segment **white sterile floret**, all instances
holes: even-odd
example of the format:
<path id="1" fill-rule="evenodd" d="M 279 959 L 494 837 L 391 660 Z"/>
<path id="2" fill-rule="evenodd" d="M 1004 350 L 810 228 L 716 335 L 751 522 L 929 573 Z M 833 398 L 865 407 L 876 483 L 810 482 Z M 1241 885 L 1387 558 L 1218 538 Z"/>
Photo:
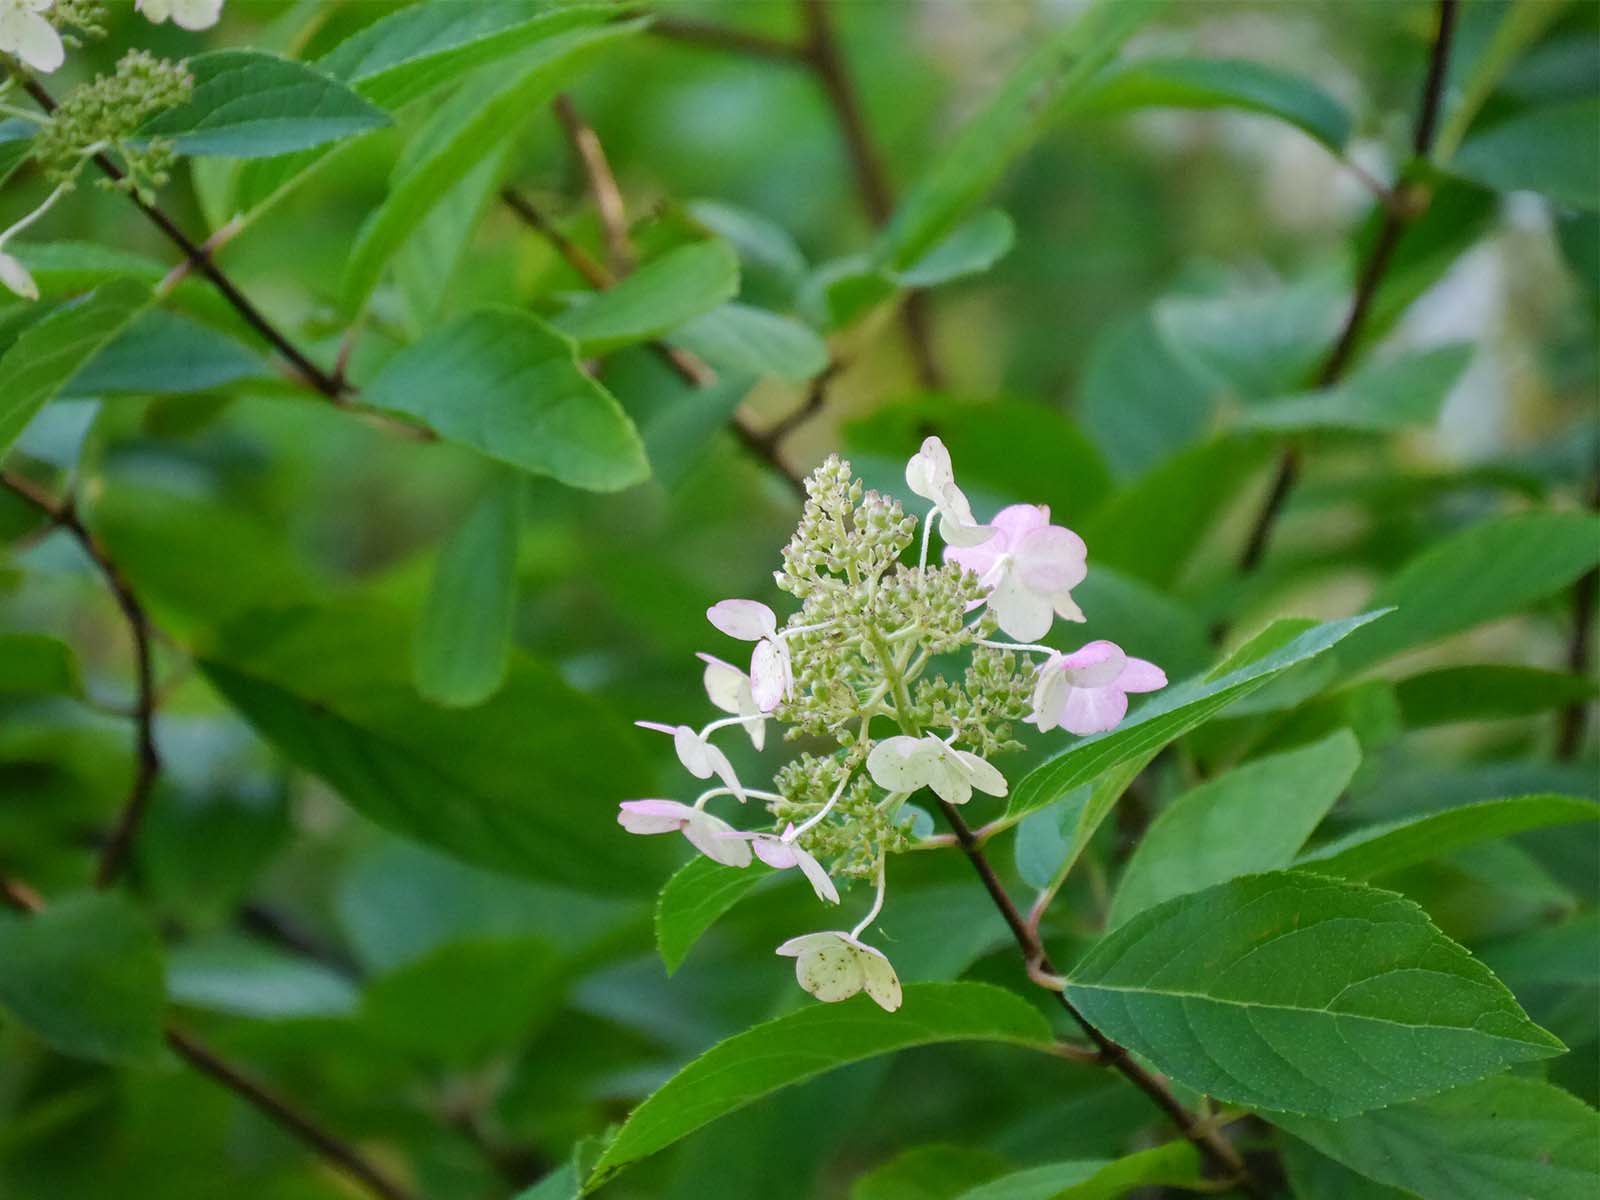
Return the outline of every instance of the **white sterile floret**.
<path id="1" fill-rule="evenodd" d="M 21 298 L 32 301 L 38 301 L 40 294 L 38 287 L 32 276 L 19 260 L 8 254 L 0 251 L 0 285 Z"/>
<path id="2" fill-rule="evenodd" d="M 958 805 L 966 803 L 975 789 L 994 796 L 1005 796 L 1008 786 L 1000 772 L 977 754 L 956 749 L 932 734 L 919 737 L 900 735 L 886 739 L 874 746 L 867 759 L 867 769 L 874 782 L 890 792 L 912 793 L 926 786 L 946 802 Z"/>
<path id="3" fill-rule="evenodd" d="M 798 867 L 812 887 L 818 898 L 827 903 L 839 904 L 840 896 L 831 878 L 814 856 L 800 847 L 794 839 L 794 827 L 791 822 L 782 837 L 769 833 L 735 833 L 722 836 L 741 838 L 750 842 L 755 856 L 768 866 L 779 871 Z"/>
<path id="4" fill-rule="evenodd" d="M 764 747 L 766 717 L 756 704 L 750 677 L 736 667 L 708 654 L 699 652 L 698 656 L 706 665 L 702 681 L 711 703 L 722 712 L 741 717 L 741 723 L 756 751 Z"/>
<path id="5" fill-rule="evenodd" d="M 789 648 L 779 632 L 774 611 L 763 603 L 744 599 L 728 599 L 707 609 L 708 620 L 720 631 L 739 640 L 757 642 L 751 661 L 750 675 L 753 697 L 760 712 L 770 712 L 793 691 L 794 681 Z"/>
<path id="6" fill-rule="evenodd" d="M 715 774 L 732 793 L 744 803 L 745 791 L 726 755 L 692 728 L 685 725 L 673 726 L 658 722 L 636 721 L 636 726 L 671 735 L 674 740 L 674 747 L 680 763 L 697 779 L 709 779 Z"/>
<path id="7" fill-rule="evenodd" d="M 214 26 L 219 20 L 224 0 L 136 0 L 135 8 L 154 24 L 161 24 L 170 19 L 180 27 L 190 31 L 200 31 Z"/>
<path id="8" fill-rule="evenodd" d="M 46 73 L 53 72 L 64 63 L 65 49 L 60 34 L 42 14 L 52 8 L 53 0 L 0 0 L 0 51 L 14 55 L 31 69 Z"/>
<path id="9" fill-rule="evenodd" d="M 908 461 L 905 474 L 908 487 L 915 494 L 931 502 L 940 519 L 940 534 L 947 545 L 965 547 L 982 544 L 995 533 L 991 527 L 978 525 L 965 495 L 955 483 L 951 459 L 947 449 L 937 436 L 928 436 L 918 452 Z"/>
<path id="10" fill-rule="evenodd" d="M 623 829 L 633 834 L 652 835 L 679 832 L 699 851 L 720 864 L 741 868 L 749 866 L 753 858 L 749 842 L 727 835 L 736 832 L 727 822 L 700 809 L 667 799 L 643 799 L 621 802 L 618 820 Z"/>
<path id="11" fill-rule="evenodd" d="M 894 1012 L 902 1002 L 901 985 L 892 965 L 883 953 L 844 931 L 829 931 L 802 935 L 785 942 L 775 950 L 778 955 L 796 958 L 796 978 L 803 989 L 824 1002 L 836 1002 L 848 999 L 863 990 L 885 1011 Z"/>

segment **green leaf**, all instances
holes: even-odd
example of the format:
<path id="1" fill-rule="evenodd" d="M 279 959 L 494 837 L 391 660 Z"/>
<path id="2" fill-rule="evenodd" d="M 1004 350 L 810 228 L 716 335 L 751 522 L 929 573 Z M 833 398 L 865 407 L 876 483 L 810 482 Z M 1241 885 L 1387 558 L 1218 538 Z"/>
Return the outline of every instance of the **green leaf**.
<path id="1" fill-rule="evenodd" d="M 1035 1007 L 1002 989 L 978 983 L 930 984 L 906 985 L 901 1010 L 886 1014 L 863 994 L 838 1004 L 814 1005 L 765 1023 L 723 1041 L 693 1061 L 637 1107 L 597 1163 L 587 1186 L 592 1189 L 633 1163 L 667 1147 L 685 1135 L 776 1090 L 846 1064 L 915 1046 L 970 1040 L 991 1041 L 1041 1048 L 1052 1040 L 1048 1025 Z"/>
<path id="2" fill-rule="evenodd" d="M 30 122 L 19 119 L 0 120 L 0 185 L 4 184 L 11 174 L 27 160 L 33 149 L 32 139 L 36 127 Z"/>
<path id="3" fill-rule="evenodd" d="M 850 1200 L 954 1200 L 972 1187 L 1004 1173 L 1008 1166 L 1007 1160 L 992 1152 L 974 1147 L 935 1144 L 913 1148 L 897 1155 L 886 1163 L 857 1179 L 850 1191 Z"/>
<path id="4" fill-rule="evenodd" d="M 390 124 L 389 116 L 343 84 L 305 64 L 253 50 L 223 50 L 197 55 L 185 61 L 196 82 L 189 101 L 156 115 L 140 128 L 140 136 L 169 139 L 181 155 L 241 158 L 268 157 L 310 148 Z"/>
<path id="5" fill-rule="evenodd" d="M 546 0 L 474 0 L 473 4 L 445 3 L 414 4 L 372 23 L 346 39 L 316 63 L 318 69 L 346 83 L 370 101 L 392 110 L 446 85 L 478 67 L 504 59 L 561 32 L 614 20 L 617 11 L 609 6 L 572 4 L 554 7 Z"/>
<path id="6" fill-rule="evenodd" d="M 1150 908 L 1097 943 L 1070 973 L 1066 994 L 1091 1022 L 1183 1085 L 1232 1103 L 1335 1119 L 1429 1095 L 1518 1063 L 1558 1055 L 1565 1047 L 1531 1021 L 1490 971 L 1432 925 L 1424 911 L 1401 895 L 1294 870 L 1242 878 Z"/>
<path id="7" fill-rule="evenodd" d="M 1101 0 L 1027 57 L 939 155 L 934 165 L 904 196 L 884 234 L 876 257 L 892 269 L 904 270 L 947 237 L 1016 160 L 1087 91 L 1092 80 L 1134 32 L 1153 16 L 1159 5 L 1138 0 Z"/>
<path id="8" fill-rule="evenodd" d="M 444 437 L 529 473 L 549 475 L 571 486 L 600 491 L 620 490 L 646 479 L 648 469 L 639 435 L 615 399 L 580 368 L 574 342 L 530 314 L 510 308 L 485 308 L 436 329 L 392 357 L 361 395 L 366 404 L 417 418 Z"/>
<path id="9" fill-rule="evenodd" d="M 1460 344 L 1441 347 L 1364 367 L 1333 387 L 1253 405 L 1241 413 L 1236 424 L 1243 429 L 1279 432 L 1329 431 L 1388 434 L 1414 425 L 1433 425 L 1443 404 L 1471 359 L 1472 346 Z"/>
<path id="10" fill-rule="evenodd" d="M 147 285 L 128 280 L 117 280 L 101 286 L 78 302 L 59 308 L 25 330 L 0 360 L 0 454 L 9 449 L 39 410 L 62 391 L 79 369 L 118 335 L 153 299 Z"/>
<path id="11" fill-rule="evenodd" d="M 95 397 L 111 394 L 184 394 L 204 391 L 245 379 L 272 378 L 259 356 L 231 337 L 190 318 L 160 309 L 151 309 L 79 370 L 60 393 L 69 397 Z"/>
<path id="12" fill-rule="evenodd" d="M 1600 118 L 1600 97 L 1537 107 L 1515 115 L 1467 138 L 1448 165 L 1451 172 L 1500 191 L 1539 191 L 1558 203 L 1589 211 L 1600 209 Z"/>
<path id="13" fill-rule="evenodd" d="M 75 658 L 69 645 L 55 637 L 29 633 L 0 633 L 0 694 L 57 694 L 72 695 L 81 692 L 81 683 Z"/>
<path id="14" fill-rule="evenodd" d="M 1203 1179 L 1198 1153 L 1189 1142 L 1178 1140 L 1114 1160 L 1093 1159 L 1052 1163 L 1007 1174 L 959 1194 L 959 1200 L 1113 1200 L 1134 1189 L 1165 1187 L 1186 1189 L 1201 1187 Z"/>
<path id="15" fill-rule="evenodd" d="M 59 1051 L 73 1056 L 120 1064 L 151 1064 L 162 1056 L 162 1017 L 165 1000 L 160 942 L 148 920 L 124 897 L 106 893 L 65 895 L 31 916 L 0 911 L 0 1003 L 22 1024 Z"/>
<path id="16" fill-rule="evenodd" d="M 1268 446 L 1264 440 L 1249 438 L 1221 438 L 1192 448 L 1165 461 L 1115 494 L 1079 527 L 1093 561 L 1109 565 L 1161 589 L 1171 589 L 1198 545 L 1268 457 Z"/>
<path id="17" fill-rule="evenodd" d="M 1397 612 L 1385 621 L 1351 638 L 1341 649 L 1337 660 L 1345 672 L 1355 672 L 1399 653 L 1520 610 L 1566 587 L 1600 561 L 1600 518 L 1577 512 L 1546 512 L 1515 515 L 1486 520 L 1432 544 L 1377 589 L 1371 605 L 1396 608 Z"/>
<path id="18" fill-rule="evenodd" d="M 719 432 L 724 430 L 737 408 L 757 382 L 753 377 L 731 371 L 718 376 L 715 382 L 703 387 L 690 385 L 653 356 L 641 354 L 608 362 L 607 381 L 636 420 L 656 482 L 667 488 L 675 488 L 702 457 Z"/>
<path id="19" fill-rule="evenodd" d="M 1448 163 L 1479 112 L 1514 63 L 1568 7 L 1568 0 L 1512 0 L 1492 6 L 1474 6 L 1462 14 L 1467 19 L 1457 32 L 1457 43 L 1451 56 L 1443 98 L 1443 117 L 1433 149 L 1434 161 Z M 1489 20 L 1496 20 L 1493 33 L 1482 38 L 1475 54 L 1467 43 L 1475 24 L 1481 25 Z"/>
<path id="20" fill-rule="evenodd" d="M 431 1061 L 457 1065 L 476 1064 L 500 1048 L 519 1042 L 561 1001 L 561 990 L 556 986 L 560 967 L 548 944 L 536 938 L 483 938 L 449 943 L 368 983 L 362 1002 L 361 1027 L 387 1043 Z"/>
<path id="21" fill-rule="evenodd" d="M 734 247 L 741 260 L 741 276 L 747 297 L 752 283 L 772 293 L 785 303 L 792 302 L 808 271 L 808 262 L 788 230 L 763 214 L 715 200 L 702 199 L 689 202 L 685 207 L 689 216 L 702 227 Z"/>
<path id="22" fill-rule="evenodd" d="M 769 375 L 797 384 L 820 374 L 828 366 L 829 354 L 826 343 L 810 328 L 789 317 L 737 303 L 727 303 L 680 325 L 666 340 L 697 355 L 719 371 L 731 371 L 741 375 Z"/>
<path id="23" fill-rule="evenodd" d="M 1417 1200 L 1413 1193 L 1393 1189 L 1362 1176 L 1342 1164 L 1319 1153 L 1297 1139 L 1284 1135 L 1279 1138 L 1279 1148 L 1292 1196 L 1297 1200 Z"/>
<path id="24" fill-rule="evenodd" d="M 1424 862 L 1433 861 L 1480 842 L 1496 840 L 1533 829 L 1600 820 L 1600 806 L 1589 800 L 1557 795 L 1539 795 L 1481 801 L 1359 830 L 1301 856 L 1294 865 L 1327 875 L 1353 879 L 1369 879 Z"/>
<path id="25" fill-rule="evenodd" d="M 512 628 L 517 593 L 516 564 L 522 516 L 523 488 L 521 478 L 505 473 L 493 480 L 440 552 L 427 602 L 412 644 L 412 661 L 419 692 L 430 699 L 449 706 L 472 706 L 486 699 L 502 684 L 508 668 L 512 644 Z"/>
<path id="26" fill-rule="evenodd" d="M 289 955 L 262 944 L 240 938 L 227 936 L 181 945 L 169 953 L 166 972 L 167 987 L 174 1002 L 191 1007 L 238 1016 L 268 1020 L 353 1016 L 359 1007 L 359 993 L 350 980 L 330 968 L 305 958 Z"/>
<path id="27" fill-rule="evenodd" d="M 742 869 L 722 865 L 702 856 L 696 856 L 670 878 L 662 889 L 655 908 L 655 932 L 658 951 L 669 975 L 675 972 L 693 946 L 706 931 L 771 872 L 756 862 Z"/>
<path id="28" fill-rule="evenodd" d="M 1600 1115 L 1576 1097 L 1540 1080 L 1500 1074 L 1432 1098 L 1336 1122 L 1272 1114 L 1271 1120 L 1323 1153 L 1380 1183 L 1402 1188 L 1426 1200 L 1588 1200 L 1600 1189 Z"/>
<path id="29" fill-rule="evenodd" d="M 1080 740 L 1031 771 L 1013 789 L 1006 820 L 1013 821 L 1034 810 L 1059 801 L 1078 786 L 1091 781 L 1118 764 L 1149 755 L 1211 718 L 1234 701 L 1299 663 L 1312 660 L 1382 614 L 1375 612 L 1312 627 L 1273 651 L 1220 674 L 1194 678 L 1155 694 L 1115 730 Z M 1105 811 L 1085 810 L 1078 837 L 1081 844 L 1105 817 Z"/>
<path id="30" fill-rule="evenodd" d="M 1600 686 L 1587 677 L 1516 666 L 1484 665 L 1441 668 L 1402 679 L 1395 686 L 1395 695 L 1408 728 L 1424 728 L 1464 721 L 1530 716 L 1568 704 L 1595 698 Z"/>
<path id="31" fill-rule="evenodd" d="M 1152 468 L 1202 438 L 1212 426 L 1217 388 L 1215 377 L 1173 346 L 1152 312 L 1146 311 L 1109 324 L 1091 345 L 1079 390 L 1078 405 L 1084 427 L 1094 438 L 1114 472 L 1120 477 L 1132 476 Z"/>
<path id="32" fill-rule="evenodd" d="M 1322 361 L 1348 307 L 1349 282 L 1342 270 L 1321 270 L 1286 283 L 1267 287 L 1239 286 L 1214 294 L 1170 296 L 1160 301 L 1153 310 L 1158 329 L 1171 347 L 1212 379 L 1213 387 L 1235 401 L 1253 402 L 1276 397 L 1303 386 Z"/>
<path id="33" fill-rule="evenodd" d="M 1286 867 L 1348 785 L 1361 761 L 1360 747 L 1349 730 L 1342 730 L 1306 747 L 1251 761 L 1182 795 L 1157 816 L 1137 846 L 1121 878 L 1106 917 L 1106 928 L 1113 929 L 1153 905 L 1243 875 Z"/>
<path id="34" fill-rule="evenodd" d="M 1010 217 L 1002 211 L 989 209 L 964 222 L 915 261 L 894 273 L 897 281 L 904 288 L 926 288 L 987 271 L 1011 250 L 1015 240 L 1015 227 Z"/>
<path id="35" fill-rule="evenodd" d="M 599 356 L 631 344 L 653 340 L 731 300 L 738 290 L 738 260 L 731 247 L 718 239 L 683 245 L 645 264 L 606 291 L 594 293 L 557 317 L 552 324 L 577 342 L 583 356 Z"/>
<path id="36" fill-rule="evenodd" d="M 453 185 L 494 149 L 601 52 L 644 27 L 636 21 L 572 30 L 539 40 L 516 74 L 507 79 L 498 72 L 464 91 L 442 111 L 436 123 L 425 130 L 421 143 L 402 158 L 388 196 L 361 226 L 347 262 L 342 287 L 346 307 L 360 308 L 377 284 L 386 264 L 411 232 L 451 192 Z"/>
<path id="37" fill-rule="evenodd" d="M 350 608 L 257 614 L 234 623 L 198 660 L 206 675 L 228 701 L 291 761 L 324 779 L 358 810 L 381 825 L 491 869 L 571 884 L 585 890 L 653 891 L 668 849 L 657 840 L 622 835 L 611 818 L 615 801 L 646 794 L 649 781 L 631 731 L 621 721 L 566 685 L 553 670 L 525 659 L 515 660 L 505 683 L 490 701 L 471 709 L 444 709 L 425 703 L 411 688 L 408 665 L 393 649 L 405 643 L 404 624 L 380 608 Z"/>
<path id="38" fill-rule="evenodd" d="M 1246 59 L 1162 58 L 1140 60 L 1106 73 L 1082 103 L 1088 112 L 1119 112 L 1149 107 L 1172 107 L 1198 109 L 1233 108 L 1274 116 L 1300 129 L 1338 154 L 1350 136 L 1352 118 L 1332 96 L 1307 79 Z"/>

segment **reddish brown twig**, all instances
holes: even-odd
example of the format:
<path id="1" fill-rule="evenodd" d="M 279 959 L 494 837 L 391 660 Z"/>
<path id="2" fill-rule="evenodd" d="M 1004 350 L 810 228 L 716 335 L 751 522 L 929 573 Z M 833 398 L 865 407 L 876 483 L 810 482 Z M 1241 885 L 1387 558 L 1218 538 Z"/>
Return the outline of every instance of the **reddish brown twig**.
<path id="1" fill-rule="evenodd" d="M 1051 979 L 1057 974 L 1040 939 L 1009 897 L 974 834 L 955 807 L 940 799 L 939 807 L 1022 952 L 1031 978 L 1057 995 L 1059 1002 L 1096 1048 L 1096 1061 L 1120 1074 L 1152 1100 L 1221 1176 L 1237 1183 L 1253 1196 L 1265 1197 L 1267 1193 L 1254 1178 L 1239 1152 L 1220 1132 L 1187 1110 L 1162 1079 L 1144 1068 L 1125 1049 L 1094 1026 Z"/>
<path id="2" fill-rule="evenodd" d="M 804 64 L 807 52 L 805 47 L 792 41 L 698 21 L 655 17 L 649 28 L 649 33 L 671 40 L 712 50 L 735 53 L 780 62 Z"/>
<path id="3" fill-rule="evenodd" d="M 543 236 L 569 266 L 597 290 L 605 290 L 615 285 L 618 277 L 559 229 L 538 207 L 510 186 L 501 191 L 502 201 L 531 228 Z M 741 445 L 775 469 L 798 496 L 805 496 L 803 476 L 784 460 L 780 445 L 782 436 L 756 430 L 741 416 L 736 414 L 730 419 L 729 428 Z M 648 348 L 691 387 L 704 388 L 716 382 L 715 372 L 697 356 L 661 341 L 651 341 Z M 830 367 L 819 379 L 830 377 L 834 368 Z"/>
<path id="4" fill-rule="evenodd" d="M 52 526 L 61 528 L 76 541 L 101 574 L 129 627 L 134 651 L 136 674 L 134 777 L 116 823 L 102 851 L 96 874 L 96 885 L 103 888 L 113 883 L 122 869 L 153 792 L 161 764 L 154 738 L 154 719 L 157 706 L 153 656 L 154 633 L 148 615 L 125 576 L 80 517 L 72 500 L 56 501 L 24 477 L 8 471 L 0 474 L 0 484 L 44 515 Z"/>
<path id="5" fill-rule="evenodd" d="M 1358 278 L 1353 298 L 1337 339 L 1313 381 L 1317 387 L 1327 387 L 1342 378 L 1354 356 L 1370 312 L 1403 234 L 1426 208 L 1426 193 L 1419 188 L 1401 188 L 1394 202 L 1385 204 L 1382 222 Z M 1437 33 L 1432 48 L 1413 138 L 1414 155 L 1420 160 L 1430 152 L 1439 115 L 1457 15 L 1458 0 L 1441 0 Z M 1301 459 L 1300 449 L 1291 442 L 1282 450 L 1274 478 L 1239 559 L 1239 572 L 1247 574 L 1255 570 L 1261 561 L 1281 513 L 1298 478 Z"/>
<path id="6" fill-rule="evenodd" d="M 617 276 L 626 275 L 635 263 L 623 196 L 601 142 L 594 130 L 579 116 L 569 96 L 562 94 L 554 102 L 554 110 L 581 165 L 591 194 L 595 201 L 606 237 L 612 273 Z"/>
<path id="7" fill-rule="evenodd" d="M 864 112 L 834 33 L 828 0 L 801 0 L 801 11 L 806 30 L 803 58 L 823 89 L 844 142 L 862 204 L 875 226 L 884 226 L 893 214 L 894 200 L 887 170 L 869 135 Z M 926 388 L 943 387 L 943 374 L 934 352 L 927 293 L 913 289 L 906 295 L 900 314 L 919 383 Z"/>
<path id="8" fill-rule="evenodd" d="M 188 263 L 211 282 L 240 316 L 287 360 L 306 384 L 336 403 L 344 403 L 344 390 L 338 382 L 314 363 L 246 297 L 214 260 L 209 250 L 190 239 L 164 210 L 130 190 L 129 198 L 162 233 L 183 252 Z M 26 91 L 46 113 L 54 112 L 57 106 L 49 91 L 31 75 L 17 67 L 12 69 Z M 112 182 L 123 183 L 125 175 L 115 162 L 103 152 L 93 156 L 94 163 Z"/>

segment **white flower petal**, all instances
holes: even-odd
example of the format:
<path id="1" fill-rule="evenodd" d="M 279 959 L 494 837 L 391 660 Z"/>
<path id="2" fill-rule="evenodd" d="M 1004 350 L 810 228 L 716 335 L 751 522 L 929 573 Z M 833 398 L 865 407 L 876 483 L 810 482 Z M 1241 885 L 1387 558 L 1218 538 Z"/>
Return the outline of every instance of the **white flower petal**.
<path id="1" fill-rule="evenodd" d="M 1007 783 L 1000 771 L 977 754 L 966 751 L 953 751 L 954 756 L 966 770 L 968 780 L 974 788 L 992 796 L 1003 796 L 1007 794 Z"/>
<path id="2" fill-rule="evenodd" d="M 0 4 L 0 50 L 14 54 L 32 69 L 45 73 L 53 72 L 63 64 L 65 55 L 63 42 L 55 29 L 43 16 L 13 4 Z"/>
<path id="3" fill-rule="evenodd" d="M 834 935 L 828 942 L 814 946 L 798 957 L 796 964 L 796 978 L 803 989 L 824 1002 L 838 1002 L 849 998 L 861 990 L 864 980 L 862 960 L 855 948 L 838 935 Z"/>
<path id="4" fill-rule="evenodd" d="M 931 768 L 938 754 L 929 747 L 927 739 L 903 734 L 883 740 L 875 745 L 869 754 L 866 763 L 867 771 L 875 783 L 889 792 L 913 792 L 927 785 Z"/>
<path id="5" fill-rule="evenodd" d="M 735 715 L 740 714 L 742 697 L 749 691 L 749 681 L 747 676 L 735 666 L 707 654 L 698 655 L 706 665 L 703 675 L 704 688 L 711 703 L 722 712 Z"/>
<path id="6" fill-rule="evenodd" d="M 1053 622 L 1053 609 L 1049 600 L 1028 589 L 1017 580 L 1014 571 L 1008 569 L 990 596 L 989 604 L 1002 631 L 1019 642 L 1035 642 L 1047 634 Z"/>
<path id="7" fill-rule="evenodd" d="M 885 1011 L 895 1012 L 902 1004 L 902 990 L 896 972 L 886 956 L 872 947 L 859 946 L 858 958 L 865 989 L 870 997 Z"/>
<path id="8" fill-rule="evenodd" d="M 919 451 L 908 461 L 906 469 L 906 483 L 913 493 L 931 501 L 938 502 L 944 488 L 953 482 L 953 469 L 948 451 L 939 438 L 935 436 L 925 438 Z"/>
<path id="9" fill-rule="evenodd" d="M 758 710 L 764 713 L 773 711 L 792 689 L 792 677 L 786 645 L 774 639 L 766 639 L 759 642 L 752 655 L 751 669 L 752 696 Z"/>
<path id="10" fill-rule="evenodd" d="M 818 898 L 827 903 L 836 904 L 840 903 L 840 896 L 835 885 L 826 871 L 812 855 L 796 848 L 797 865 L 803 874 L 811 884 Z"/>
<path id="11" fill-rule="evenodd" d="M 40 294 L 36 282 L 21 262 L 11 255 L 0 252 L 0 285 L 21 298 L 32 301 L 38 301 Z"/>
<path id="12" fill-rule="evenodd" d="M 720 835 L 736 832 L 728 823 L 708 813 L 700 811 L 684 823 L 683 834 L 698 851 L 717 862 L 739 868 L 748 867 L 752 860 L 752 851 L 748 840 Z"/>
<path id="13" fill-rule="evenodd" d="M 218 22 L 223 5 L 223 0 L 169 0 L 173 22 L 188 31 L 199 31 L 212 27 Z"/>
<path id="14" fill-rule="evenodd" d="M 731 599 L 722 601 L 706 610 L 708 619 L 718 630 L 731 637 L 746 641 L 757 641 L 775 636 L 777 631 L 776 616 L 768 606 L 759 602 L 743 599 Z"/>

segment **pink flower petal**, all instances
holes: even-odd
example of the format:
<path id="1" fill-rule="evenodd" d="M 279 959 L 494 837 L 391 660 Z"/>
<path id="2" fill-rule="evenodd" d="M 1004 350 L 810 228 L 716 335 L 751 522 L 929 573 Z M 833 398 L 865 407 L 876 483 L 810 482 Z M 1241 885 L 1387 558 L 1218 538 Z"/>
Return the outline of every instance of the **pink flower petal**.
<path id="1" fill-rule="evenodd" d="M 1060 723 L 1065 729 L 1080 736 L 1104 732 L 1114 728 L 1126 714 L 1128 704 L 1126 694 L 1113 688 L 1081 688 L 1073 687 L 1067 697 Z"/>
<path id="2" fill-rule="evenodd" d="M 1115 682 L 1116 687 L 1125 692 L 1140 693 L 1158 690 L 1167 686 L 1168 680 L 1161 668 L 1143 659 L 1129 657 L 1123 670 Z"/>
<path id="3" fill-rule="evenodd" d="M 1096 640 L 1053 662 L 1056 668 L 1066 672 L 1068 680 L 1076 688 L 1097 688 L 1111 683 L 1119 677 L 1127 662 L 1126 655 L 1116 644 L 1105 640 Z"/>
<path id="4" fill-rule="evenodd" d="M 1015 551 L 1016 572 L 1023 584 L 1034 591 L 1052 593 L 1067 590 L 1082 582 L 1086 575 L 1086 548 L 1080 537 L 1063 527 L 1046 526 L 1029 532 L 1021 538 Z"/>

